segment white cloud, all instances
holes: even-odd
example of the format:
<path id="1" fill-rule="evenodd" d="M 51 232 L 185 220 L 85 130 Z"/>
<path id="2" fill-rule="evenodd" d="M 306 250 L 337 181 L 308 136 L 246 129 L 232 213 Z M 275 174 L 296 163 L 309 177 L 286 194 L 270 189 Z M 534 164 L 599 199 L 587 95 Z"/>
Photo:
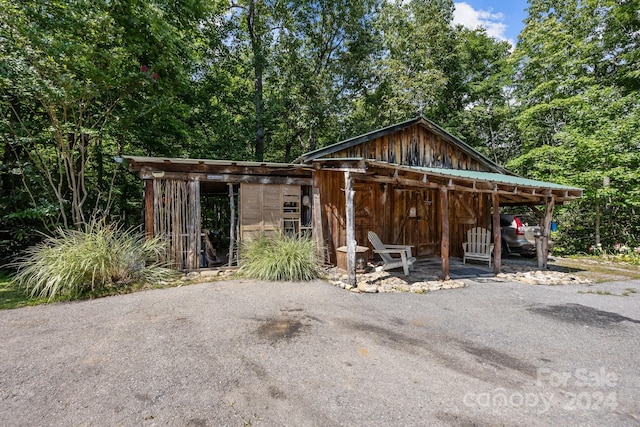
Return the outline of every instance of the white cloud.
<path id="1" fill-rule="evenodd" d="M 507 40 L 512 46 L 515 44 L 513 40 L 507 38 L 505 34 L 507 27 L 503 22 L 505 18 L 502 13 L 493 13 L 490 9 L 489 11 L 481 10 L 475 10 L 470 4 L 463 2 L 454 3 L 455 8 L 454 12 L 453 23 L 458 24 L 471 29 L 477 29 L 479 26 L 485 28 L 488 36 L 493 37 L 499 40 Z"/>

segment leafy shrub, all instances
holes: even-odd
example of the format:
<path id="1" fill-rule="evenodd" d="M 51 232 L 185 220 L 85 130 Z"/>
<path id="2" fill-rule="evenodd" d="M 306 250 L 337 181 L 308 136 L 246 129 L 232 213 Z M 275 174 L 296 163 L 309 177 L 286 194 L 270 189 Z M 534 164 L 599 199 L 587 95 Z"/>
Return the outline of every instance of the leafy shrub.
<path id="1" fill-rule="evenodd" d="M 244 242 L 241 247 L 240 259 L 241 263 L 240 272 L 246 276 L 262 280 L 277 281 L 297 281 L 310 280 L 320 276 L 320 271 L 318 261 L 316 257 L 316 246 L 311 238 L 290 236 L 280 232 L 274 237 L 261 236 Z"/>
<path id="2" fill-rule="evenodd" d="M 27 249 L 24 254 L 12 265 L 18 269 L 13 281 L 28 291 L 33 296 L 52 298 L 60 296 L 76 298 L 89 292 L 100 291 L 112 287 L 120 287 L 136 283 L 147 283 L 165 278 L 171 271 L 165 268 L 162 260 L 166 250 L 166 244 L 158 238 L 146 240 L 144 235 L 132 229 L 124 229 L 120 226 L 98 221 L 85 226 L 85 230 L 65 230 L 59 227 L 53 236 L 47 238 L 41 243 Z"/>

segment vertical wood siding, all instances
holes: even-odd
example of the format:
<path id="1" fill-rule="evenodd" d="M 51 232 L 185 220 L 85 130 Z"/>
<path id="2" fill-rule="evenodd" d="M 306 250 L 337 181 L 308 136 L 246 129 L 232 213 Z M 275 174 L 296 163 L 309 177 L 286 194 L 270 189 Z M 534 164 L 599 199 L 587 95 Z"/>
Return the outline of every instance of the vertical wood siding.
<path id="1" fill-rule="evenodd" d="M 154 207 L 154 235 L 166 238 L 169 243 L 169 260 L 176 269 L 197 269 L 200 265 L 201 241 L 200 189 L 198 180 L 187 181 L 172 179 L 154 179 L 153 183 Z"/>
<path id="2" fill-rule="evenodd" d="M 383 136 L 328 155 L 334 158 L 360 158 L 373 159 L 401 165 L 485 171 L 488 169 L 459 148 L 435 134 L 429 131 L 422 126 L 418 124 L 392 134 Z"/>
<path id="3" fill-rule="evenodd" d="M 433 189 L 402 188 L 389 184 L 356 181 L 354 185 L 355 193 L 355 234 L 358 245 L 368 245 L 367 232 L 372 229 L 387 243 L 412 245 L 418 256 L 436 255 L 440 254 L 441 230 L 441 214 L 439 192 Z M 401 165 L 487 171 L 486 167 L 457 147 L 420 125 L 416 125 L 331 154 L 332 158 L 360 158 L 373 159 Z M 335 263 L 335 248 L 346 245 L 345 223 L 344 173 L 318 170 L 314 173 L 321 197 L 324 237 L 330 263 Z M 450 256 L 462 257 L 462 246 L 468 229 L 476 226 L 491 228 L 491 206 L 490 195 L 449 191 Z M 416 216 L 410 215 L 413 209 Z"/>

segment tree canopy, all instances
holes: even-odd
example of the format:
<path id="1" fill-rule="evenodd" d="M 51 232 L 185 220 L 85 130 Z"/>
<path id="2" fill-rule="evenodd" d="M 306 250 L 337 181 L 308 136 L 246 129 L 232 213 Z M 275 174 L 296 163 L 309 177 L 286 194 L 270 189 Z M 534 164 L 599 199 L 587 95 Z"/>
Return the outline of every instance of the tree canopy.
<path id="1" fill-rule="evenodd" d="M 4 256 L 39 237 L 36 232 L 57 226 L 80 227 L 93 216 L 106 215 L 134 225 L 140 221 L 140 188 L 136 180 L 111 160 L 119 153 L 251 160 L 290 161 L 304 152 L 423 113 L 492 159 L 525 176 L 586 188 L 584 199 L 559 210 L 562 232 L 559 246 L 570 252 L 585 251 L 591 244 L 640 243 L 640 61 L 638 43 L 640 33 L 637 2 L 606 0 L 530 0 L 525 26 L 515 47 L 488 36 L 483 29 L 472 30 L 453 25 L 453 0 L 359 0 L 241 0 L 235 1 L 175 0 L 0 0 L 0 239 Z"/>

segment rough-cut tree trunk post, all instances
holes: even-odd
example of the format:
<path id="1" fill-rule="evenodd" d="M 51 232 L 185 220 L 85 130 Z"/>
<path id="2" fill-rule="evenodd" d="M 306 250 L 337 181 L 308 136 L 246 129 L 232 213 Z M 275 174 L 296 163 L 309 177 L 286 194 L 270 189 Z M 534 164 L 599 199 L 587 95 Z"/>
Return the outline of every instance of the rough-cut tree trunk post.
<path id="1" fill-rule="evenodd" d="M 315 242 L 317 259 L 326 262 L 325 256 L 323 234 L 321 200 L 321 196 L 320 187 L 321 181 L 319 176 L 320 172 L 316 170 L 313 175 L 312 198 L 312 202 L 311 206 L 312 212 L 312 235 Z"/>
<path id="2" fill-rule="evenodd" d="M 450 250 L 449 231 L 449 204 L 448 191 L 446 187 L 442 186 L 439 191 L 440 196 L 441 214 L 441 248 L 442 274 L 442 280 L 450 280 L 449 254 Z"/>
<path id="3" fill-rule="evenodd" d="M 148 240 L 154 237 L 154 190 L 153 192 L 154 185 L 152 179 L 148 179 L 143 182 L 145 183 L 144 190 L 144 197 L 145 201 L 144 208 L 144 213 L 145 235 Z"/>
<path id="4" fill-rule="evenodd" d="M 186 230 L 190 237 L 189 248 L 189 256 L 188 261 L 189 265 L 189 269 L 197 269 L 200 267 L 201 251 L 201 220 L 200 197 L 200 182 L 196 179 L 192 179 L 189 184 L 188 188 L 189 192 L 189 200 L 190 210 L 188 219 L 189 223 L 189 229 Z"/>
<path id="5" fill-rule="evenodd" d="M 597 248 L 600 245 L 601 241 L 600 229 L 601 227 L 600 223 L 601 219 L 601 211 L 600 207 L 599 198 L 600 197 L 596 196 L 595 203 L 595 243 Z"/>
<path id="6" fill-rule="evenodd" d="M 230 242 L 228 258 L 228 265 L 230 268 L 233 264 L 233 262 L 236 244 L 236 234 L 235 232 L 236 228 L 235 224 L 236 220 L 234 193 L 233 184 L 229 183 L 228 185 L 229 191 L 230 215 Z"/>
<path id="7" fill-rule="evenodd" d="M 501 257 L 502 251 L 501 242 L 502 244 L 501 237 L 500 217 L 499 206 L 499 193 L 492 193 L 492 200 L 493 212 L 492 216 L 493 236 L 494 245 L 493 264 L 493 270 L 495 274 L 499 274 L 501 267 Z"/>
<path id="8" fill-rule="evenodd" d="M 347 263 L 348 281 L 350 285 L 354 287 L 357 285 L 356 280 L 356 251 L 355 228 L 355 219 L 354 198 L 353 181 L 349 171 L 345 172 L 345 185 L 346 207 L 346 235 L 347 257 Z"/>
<path id="9" fill-rule="evenodd" d="M 538 268 L 543 269 L 547 269 L 548 253 L 548 243 L 550 235 L 551 222 L 555 203 L 555 196 L 545 198 L 545 215 L 541 225 L 542 231 L 542 236 L 536 238 L 536 247 Z"/>

